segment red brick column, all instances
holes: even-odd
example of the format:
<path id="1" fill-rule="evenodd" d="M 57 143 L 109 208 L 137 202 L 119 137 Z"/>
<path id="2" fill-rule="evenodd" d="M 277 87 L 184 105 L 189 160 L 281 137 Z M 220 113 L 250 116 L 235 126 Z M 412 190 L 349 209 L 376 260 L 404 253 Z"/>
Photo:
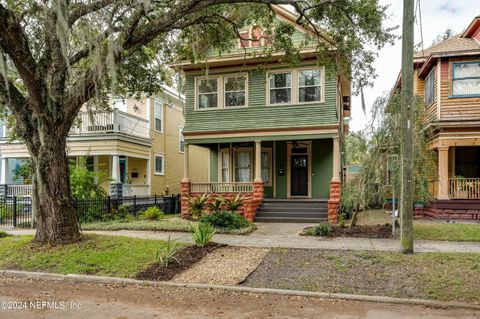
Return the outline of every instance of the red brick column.
<path id="1" fill-rule="evenodd" d="M 244 214 L 244 217 L 248 219 L 249 221 L 253 221 L 255 217 L 257 209 L 263 200 L 264 194 L 264 183 L 260 181 L 255 181 L 257 182 L 253 182 L 253 188 L 252 199 L 245 202 L 243 210 Z"/>
<path id="2" fill-rule="evenodd" d="M 186 179 L 183 179 L 180 184 L 181 196 L 181 217 L 184 218 L 188 218 L 191 216 L 191 212 L 189 210 L 189 205 L 187 197 L 190 195 L 191 191 L 191 184 L 190 180 Z"/>
<path id="3" fill-rule="evenodd" d="M 340 181 L 332 180 L 330 183 L 330 197 L 328 201 L 328 219 L 329 223 L 336 224 L 338 221 L 338 215 L 340 203 L 341 193 L 341 183 Z"/>

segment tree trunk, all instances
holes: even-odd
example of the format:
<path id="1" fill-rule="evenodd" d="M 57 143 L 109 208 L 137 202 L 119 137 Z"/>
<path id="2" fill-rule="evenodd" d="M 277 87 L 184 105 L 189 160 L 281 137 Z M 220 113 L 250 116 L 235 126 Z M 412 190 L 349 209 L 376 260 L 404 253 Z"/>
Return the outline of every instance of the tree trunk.
<path id="1" fill-rule="evenodd" d="M 42 243 L 56 244 L 63 243 L 70 243 L 80 239 L 78 220 L 75 207 L 71 193 L 68 160 L 66 152 L 66 137 L 61 134 L 50 129 L 46 129 L 45 132 L 41 132 L 39 127 L 39 134 L 41 137 L 35 145 L 36 155 L 32 154 L 33 176 L 32 206 L 36 215 L 37 225 L 35 240 Z"/>
<path id="2" fill-rule="evenodd" d="M 360 204 L 357 203 L 356 209 L 352 216 L 352 219 L 348 229 L 350 230 L 352 228 L 356 226 L 358 215 L 360 207 Z"/>

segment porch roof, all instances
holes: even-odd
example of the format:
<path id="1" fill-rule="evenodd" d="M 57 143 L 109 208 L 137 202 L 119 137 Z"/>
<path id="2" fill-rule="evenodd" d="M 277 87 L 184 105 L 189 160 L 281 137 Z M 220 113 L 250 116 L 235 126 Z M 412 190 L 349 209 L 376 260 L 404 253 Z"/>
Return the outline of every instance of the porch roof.
<path id="1" fill-rule="evenodd" d="M 301 134 L 302 132 L 299 132 L 300 134 L 276 135 L 266 135 L 258 136 L 260 135 L 242 136 L 225 136 L 221 137 L 217 136 L 205 136 L 201 137 L 185 138 L 185 141 L 190 144 L 203 144 L 239 142 L 250 142 L 258 140 L 259 141 L 273 141 L 296 140 L 323 139 L 334 138 L 332 137 L 338 136 L 338 132 L 330 132 L 310 134 Z"/>

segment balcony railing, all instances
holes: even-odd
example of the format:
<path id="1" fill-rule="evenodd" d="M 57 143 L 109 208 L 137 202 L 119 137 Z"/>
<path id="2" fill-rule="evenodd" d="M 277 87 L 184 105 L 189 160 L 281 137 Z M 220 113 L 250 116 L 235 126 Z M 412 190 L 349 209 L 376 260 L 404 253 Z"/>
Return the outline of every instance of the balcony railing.
<path id="1" fill-rule="evenodd" d="M 16 196 L 31 196 L 32 192 L 32 185 L 8 185 L 7 188 L 7 196 L 11 197 Z"/>
<path id="2" fill-rule="evenodd" d="M 70 131 L 70 135 L 104 134 L 105 133 L 120 133 L 147 138 L 151 137 L 148 127 L 148 121 L 142 118 L 115 109 L 112 111 L 102 111 L 90 113 L 84 112 L 79 113 L 77 122 L 72 127 Z"/>
<path id="3" fill-rule="evenodd" d="M 480 199 L 480 178 L 449 178 L 449 195 L 451 199 Z"/>
<path id="4" fill-rule="evenodd" d="M 236 193 L 240 193 L 253 192 L 253 184 L 248 182 L 240 182 L 236 183 L 191 183 L 191 192 L 202 193 L 231 193 L 229 192 Z"/>

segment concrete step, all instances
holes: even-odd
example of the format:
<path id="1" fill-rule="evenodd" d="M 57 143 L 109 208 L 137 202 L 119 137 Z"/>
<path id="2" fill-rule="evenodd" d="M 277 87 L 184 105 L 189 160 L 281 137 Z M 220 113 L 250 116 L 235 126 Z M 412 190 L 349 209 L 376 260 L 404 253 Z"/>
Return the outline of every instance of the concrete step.
<path id="1" fill-rule="evenodd" d="M 327 207 L 301 207 L 297 206 L 293 207 L 288 207 L 282 206 L 276 207 L 264 206 L 260 206 L 257 211 L 260 212 L 268 212 L 272 211 L 279 212 L 290 212 L 295 213 L 299 212 L 308 213 L 320 213 L 327 212 Z"/>
<path id="2" fill-rule="evenodd" d="M 278 217 L 299 218 L 327 218 L 328 216 L 327 212 L 303 213 L 305 212 L 284 212 L 270 211 L 266 212 L 262 211 L 263 212 L 257 212 L 256 216 L 259 217 Z"/>
<path id="3" fill-rule="evenodd" d="M 327 222 L 327 218 L 303 218 L 297 217 L 293 218 L 289 217 L 266 217 L 256 216 L 255 221 L 258 222 L 272 222 L 283 223 L 281 222 L 288 223 L 308 223 L 313 224 Z"/>

